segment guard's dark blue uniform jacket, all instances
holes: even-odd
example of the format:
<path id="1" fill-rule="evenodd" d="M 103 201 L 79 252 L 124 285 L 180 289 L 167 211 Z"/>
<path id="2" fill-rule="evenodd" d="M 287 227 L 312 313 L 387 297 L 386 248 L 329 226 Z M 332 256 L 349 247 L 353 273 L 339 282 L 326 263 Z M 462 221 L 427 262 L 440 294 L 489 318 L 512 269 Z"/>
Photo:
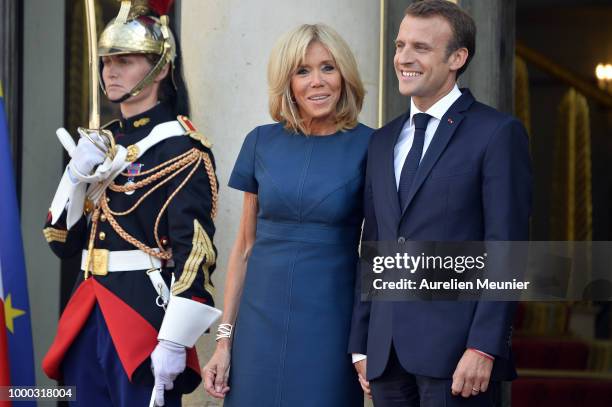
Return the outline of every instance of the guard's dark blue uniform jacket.
<path id="1" fill-rule="evenodd" d="M 154 249 L 171 250 L 174 267 L 163 267 L 162 275 L 169 288 L 172 271 L 176 280 L 172 293 L 213 306 L 213 286 L 210 277 L 215 268 L 216 250 L 212 243 L 215 228 L 213 220 L 216 209 L 217 181 L 215 174 L 213 156 L 206 138 L 188 130 L 186 125 L 186 134 L 165 139 L 149 149 L 121 175 L 115 179 L 115 184 L 121 186 L 131 182 L 138 182 L 175 164 L 174 168 L 159 179 L 129 194 L 125 192 L 106 191 L 106 200 L 116 222 L 125 233 L 121 236 L 106 215 L 101 213 L 94 236 L 94 248 L 115 251 L 136 250 L 132 238 Z M 156 303 L 157 294 L 145 270 L 132 270 L 91 276 L 84 280 L 84 273 L 80 273 L 71 298 L 60 320 L 56 338 L 43 363 L 43 368 L 49 377 L 56 379 L 61 378 L 61 362 L 96 303 L 100 307 L 122 364 L 130 380 L 152 382 L 149 357 L 157 343 L 157 334 L 165 312 Z M 85 215 L 70 230 L 66 230 L 66 212 L 53 226 L 49 216 L 44 231 L 45 236 L 55 254 L 61 258 L 71 257 L 87 248 L 92 224 Z M 127 120 L 115 121 L 106 126 L 114 134 L 117 145 L 130 146 L 146 137 L 157 124 L 177 120 L 167 105 L 160 103 L 150 110 Z M 188 350 L 187 370 L 175 381 L 175 386 L 183 392 L 191 392 L 201 381 L 195 349 Z M 179 157 L 191 154 L 199 159 L 181 168 Z M 157 239 L 154 232 L 156 220 L 161 211 Z M 145 197 L 130 213 L 120 214 L 129 210 Z"/>

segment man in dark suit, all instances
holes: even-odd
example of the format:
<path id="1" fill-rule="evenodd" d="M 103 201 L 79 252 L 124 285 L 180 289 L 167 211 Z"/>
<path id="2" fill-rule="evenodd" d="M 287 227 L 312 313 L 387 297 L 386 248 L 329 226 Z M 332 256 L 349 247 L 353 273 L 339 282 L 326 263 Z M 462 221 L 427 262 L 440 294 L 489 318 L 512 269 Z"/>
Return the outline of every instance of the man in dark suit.
<path id="1" fill-rule="evenodd" d="M 365 219 L 363 241 L 395 241 L 400 244 L 410 241 L 498 241 L 527 240 L 531 198 L 531 174 L 527 134 L 518 120 L 476 101 L 469 90 L 457 88 L 456 79 L 466 68 L 475 50 L 475 24 L 470 16 L 453 3 L 443 0 L 425 0 L 408 6 L 397 36 L 394 63 L 401 95 L 410 96 L 410 110 L 374 133 L 369 147 L 364 199 Z M 365 393 L 371 392 L 376 406 L 493 406 L 496 400 L 500 381 L 513 379 L 516 375 L 510 350 L 511 326 L 516 304 L 508 302 L 462 301 L 370 301 L 362 301 L 359 277 L 349 345 Z"/>

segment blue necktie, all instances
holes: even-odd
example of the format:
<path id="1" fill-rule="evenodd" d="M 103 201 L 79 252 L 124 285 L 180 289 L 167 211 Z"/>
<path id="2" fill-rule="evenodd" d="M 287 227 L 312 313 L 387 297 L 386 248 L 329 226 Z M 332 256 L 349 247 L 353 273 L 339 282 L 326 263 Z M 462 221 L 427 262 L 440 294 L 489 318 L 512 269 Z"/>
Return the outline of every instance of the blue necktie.
<path id="1" fill-rule="evenodd" d="M 401 211 L 403 210 L 407 201 L 412 184 L 416 175 L 423 151 L 425 133 L 428 122 L 431 116 L 425 113 L 418 113 L 413 116 L 413 120 L 415 128 L 414 133 L 413 142 L 409 152 L 406 158 L 401 172 L 398 193 Z"/>

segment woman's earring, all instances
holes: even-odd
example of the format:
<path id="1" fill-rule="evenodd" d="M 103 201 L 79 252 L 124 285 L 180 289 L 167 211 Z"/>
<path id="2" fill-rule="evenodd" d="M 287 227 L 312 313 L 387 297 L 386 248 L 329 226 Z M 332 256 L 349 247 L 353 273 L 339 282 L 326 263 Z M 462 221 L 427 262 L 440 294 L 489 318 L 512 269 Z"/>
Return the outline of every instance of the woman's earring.
<path id="1" fill-rule="evenodd" d="M 289 90 L 287 90 L 286 93 L 287 100 L 293 104 L 297 103 L 296 102 L 295 98 L 291 94 Z"/>

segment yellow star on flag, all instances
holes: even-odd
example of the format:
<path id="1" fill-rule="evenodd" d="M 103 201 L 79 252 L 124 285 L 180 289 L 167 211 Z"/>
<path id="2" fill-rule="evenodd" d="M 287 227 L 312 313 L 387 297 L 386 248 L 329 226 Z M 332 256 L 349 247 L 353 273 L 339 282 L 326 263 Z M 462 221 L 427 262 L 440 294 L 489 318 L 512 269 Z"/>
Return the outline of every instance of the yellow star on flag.
<path id="1" fill-rule="evenodd" d="M 14 333 L 14 319 L 25 314 L 26 312 L 20 309 L 13 308 L 12 303 L 11 294 L 8 294 L 5 300 L 4 305 L 4 309 L 6 324 L 7 329 L 12 333 Z"/>

